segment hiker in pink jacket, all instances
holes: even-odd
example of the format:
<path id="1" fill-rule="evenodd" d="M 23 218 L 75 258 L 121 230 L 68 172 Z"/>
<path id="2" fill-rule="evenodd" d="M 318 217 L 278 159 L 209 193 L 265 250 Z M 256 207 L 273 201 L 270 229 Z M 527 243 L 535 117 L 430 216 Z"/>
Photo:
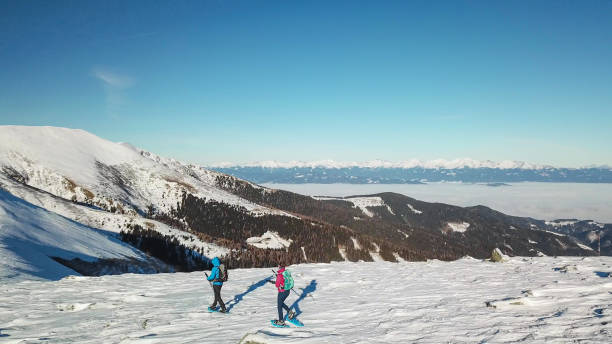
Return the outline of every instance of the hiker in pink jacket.
<path id="1" fill-rule="evenodd" d="M 289 295 L 291 290 L 290 286 L 286 291 L 285 288 L 285 280 L 283 274 L 286 268 L 282 265 L 280 265 L 276 274 L 276 278 L 275 285 L 278 291 L 277 301 L 278 315 L 279 316 L 278 321 L 274 321 L 278 325 L 284 325 L 283 308 L 288 312 L 288 318 L 291 319 L 295 317 L 295 312 L 291 311 L 290 309 L 284 302 Z"/>

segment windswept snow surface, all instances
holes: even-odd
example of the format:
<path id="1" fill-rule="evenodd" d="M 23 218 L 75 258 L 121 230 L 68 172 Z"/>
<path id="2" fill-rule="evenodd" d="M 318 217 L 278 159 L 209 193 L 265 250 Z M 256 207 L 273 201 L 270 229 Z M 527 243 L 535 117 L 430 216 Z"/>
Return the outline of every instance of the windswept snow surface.
<path id="1" fill-rule="evenodd" d="M 576 342 L 603 343 L 612 341 L 612 295 L 612 278 L 605 277 L 612 269 L 612 257 L 569 258 L 511 258 L 507 263 L 491 263 L 468 258 L 452 262 L 435 261 L 412 263 L 354 263 L 308 264 L 290 267 L 300 298 L 292 293 L 286 302 L 296 310 L 305 327 L 273 328 L 268 321 L 276 316 L 276 290 L 267 281 L 270 269 L 242 269 L 230 271 L 230 281 L 223 287 L 222 294 L 230 310 L 229 314 L 210 313 L 205 310 L 214 297 L 201 272 L 188 273 L 65 278 L 59 281 L 47 282 L 30 281 L 2 286 L 2 305 L 0 309 L 0 335 L 3 343 L 45 342 L 50 343 L 245 343 L 249 341 L 260 343 L 497 343 L 505 342 L 560 343 Z M 381 293 L 381 280 L 386 284 Z"/>
<path id="2" fill-rule="evenodd" d="M 281 237 L 277 232 L 268 231 L 259 237 L 251 237 L 246 240 L 247 244 L 260 248 L 267 249 L 282 249 L 286 248 L 290 246 L 292 241 L 291 239 L 288 240 Z"/>
<path id="3" fill-rule="evenodd" d="M 75 275 L 74 271 L 55 261 L 50 257 L 57 257 L 68 260 L 76 258 L 89 262 L 93 262 L 101 258 L 110 259 L 133 259 L 143 261 L 150 260 L 147 256 L 141 252 L 122 242 L 108 233 L 88 227 L 26 202 L 0 189 L 0 281 L 17 280 L 38 278 L 56 280 L 71 275 Z"/>

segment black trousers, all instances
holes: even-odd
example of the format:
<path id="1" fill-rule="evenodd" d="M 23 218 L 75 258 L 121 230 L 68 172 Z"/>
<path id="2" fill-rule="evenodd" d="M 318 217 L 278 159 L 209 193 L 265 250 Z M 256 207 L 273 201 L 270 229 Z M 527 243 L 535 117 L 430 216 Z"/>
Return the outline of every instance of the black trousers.
<path id="1" fill-rule="evenodd" d="M 222 285 L 213 285 L 214 297 L 214 302 L 211 307 L 211 308 L 215 308 L 218 302 L 221 307 L 221 309 L 225 310 L 225 305 L 222 299 L 221 298 L 221 291 Z"/>

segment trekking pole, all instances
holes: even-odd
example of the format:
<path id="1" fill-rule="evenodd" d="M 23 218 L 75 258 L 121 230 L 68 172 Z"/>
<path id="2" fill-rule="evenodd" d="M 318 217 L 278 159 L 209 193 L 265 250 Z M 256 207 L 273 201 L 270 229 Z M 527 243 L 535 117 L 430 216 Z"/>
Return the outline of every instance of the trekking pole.
<path id="1" fill-rule="evenodd" d="M 299 298 L 303 297 L 302 296 L 302 295 L 299 294 L 295 291 L 293 287 L 291 289 L 298 297 Z"/>
<path id="2" fill-rule="evenodd" d="M 211 281 L 208 280 L 208 276 L 209 277 L 207 273 L 206 272 L 204 273 L 208 282 L 211 287 L 212 288 L 214 289 Z"/>

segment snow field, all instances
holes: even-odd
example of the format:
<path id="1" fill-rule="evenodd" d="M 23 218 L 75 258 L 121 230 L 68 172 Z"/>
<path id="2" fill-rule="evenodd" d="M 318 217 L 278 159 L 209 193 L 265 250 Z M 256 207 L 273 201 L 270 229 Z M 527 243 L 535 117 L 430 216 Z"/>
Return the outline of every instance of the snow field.
<path id="1" fill-rule="evenodd" d="M 466 231 L 470 226 L 471 225 L 467 222 L 448 222 L 447 225 L 452 231 L 462 233 L 466 232 Z"/>
<path id="2" fill-rule="evenodd" d="M 229 253 L 229 249 L 212 243 L 204 242 L 199 239 L 193 234 L 173 228 L 163 223 L 153 220 L 137 216 L 112 213 L 73 203 L 53 196 L 53 195 L 24 186 L 0 175 L 0 185 L 16 196 L 36 206 L 41 207 L 90 227 L 102 229 L 111 232 L 118 233 L 123 229 L 127 229 L 127 224 L 136 225 L 153 230 L 165 235 L 169 235 L 175 237 L 182 244 L 186 247 L 198 251 L 202 251 L 203 255 L 209 258 L 216 256 L 222 256 Z"/>
<path id="3" fill-rule="evenodd" d="M 365 215 L 369 217 L 373 217 L 375 215 L 367 208 L 372 207 L 386 207 L 390 214 L 395 215 L 392 209 L 386 204 L 382 198 L 377 196 L 365 197 L 349 197 L 345 198 L 339 197 L 332 197 L 310 196 L 317 200 L 341 200 L 353 203 L 353 208 L 359 208 Z"/>
<path id="4" fill-rule="evenodd" d="M 265 281 L 271 274 L 270 269 L 237 269 L 230 272 L 230 281 L 223 287 L 222 294 L 231 314 L 208 313 L 205 308 L 212 302 L 212 291 L 201 272 L 147 275 L 128 274 L 115 276 L 66 278 L 55 282 L 26 281 L 2 286 L 3 303 L 0 309 L 0 336 L 3 343 L 37 342 L 56 343 L 234 343 L 251 341 L 261 343 L 452 343 L 503 342 L 562 343 L 573 342 L 600 343 L 612 341 L 612 279 L 607 277 L 612 269 L 612 257 L 570 258 L 538 258 L 511 258 L 507 263 L 493 263 L 467 258 L 452 262 L 433 261 L 412 263 L 353 263 L 307 264 L 290 267 L 299 297 L 292 292 L 286 303 L 295 308 L 306 327 L 280 329 L 271 327 L 268 321 L 276 316 L 276 290 Z"/>
<path id="5" fill-rule="evenodd" d="M 258 237 L 251 237 L 246 240 L 247 244 L 260 248 L 267 249 L 283 249 L 288 248 L 291 244 L 292 240 L 283 238 L 276 232 L 270 231 L 266 231 L 262 236 Z M 305 254 L 302 246 L 302 250 L 305 256 Z"/>
<path id="6" fill-rule="evenodd" d="M 59 257 L 70 260 L 76 258 L 90 262 L 103 258 L 149 260 L 147 256 L 140 251 L 104 232 L 93 229 L 26 202 L 0 189 L 0 281 L 31 279 L 58 279 L 76 272 L 54 261 L 50 257 Z"/>
<path id="7" fill-rule="evenodd" d="M 392 210 L 389 206 L 385 204 L 381 197 L 358 197 L 344 198 L 343 200 L 353 203 L 354 207 L 360 208 L 362 212 L 369 217 L 373 217 L 375 215 L 367 208 L 370 207 L 386 206 L 388 210 L 391 214 L 394 214 Z"/>

